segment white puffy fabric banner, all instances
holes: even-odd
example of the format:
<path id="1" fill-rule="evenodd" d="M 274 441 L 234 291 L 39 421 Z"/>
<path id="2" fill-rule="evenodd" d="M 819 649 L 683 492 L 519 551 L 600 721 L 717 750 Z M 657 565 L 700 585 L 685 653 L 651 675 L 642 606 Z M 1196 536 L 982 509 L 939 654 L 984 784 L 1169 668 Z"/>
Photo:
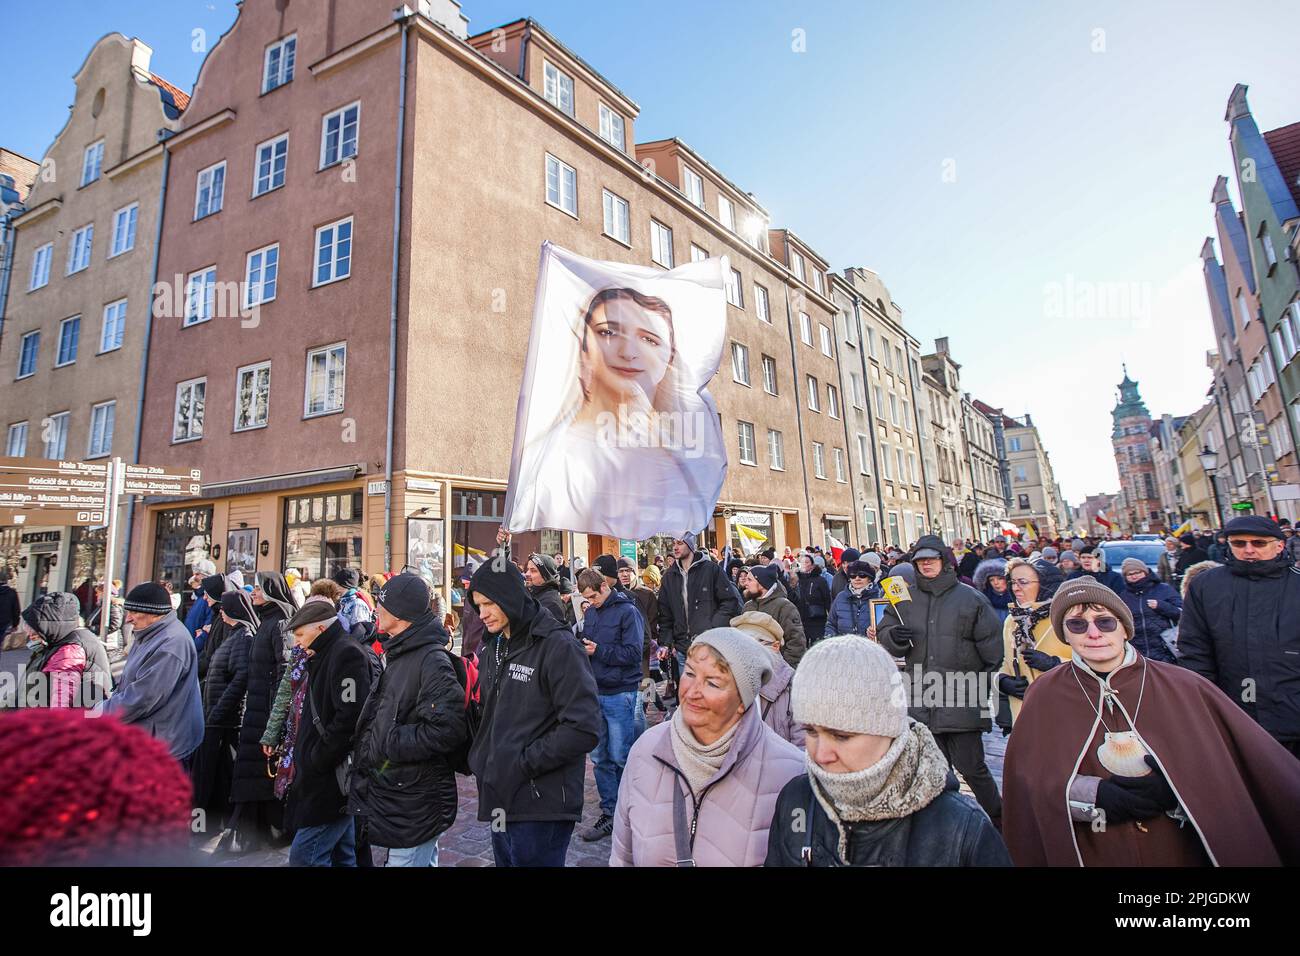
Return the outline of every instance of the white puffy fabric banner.
<path id="1" fill-rule="evenodd" d="M 520 390 L 504 525 L 509 532 L 555 529 L 641 540 L 657 535 L 697 531 L 710 522 L 726 475 L 727 455 L 716 407 L 706 385 L 717 372 L 726 338 L 725 258 L 696 262 L 670 270 L 587 259 L 546 242 L 542 248 L 531 336 Z"/>

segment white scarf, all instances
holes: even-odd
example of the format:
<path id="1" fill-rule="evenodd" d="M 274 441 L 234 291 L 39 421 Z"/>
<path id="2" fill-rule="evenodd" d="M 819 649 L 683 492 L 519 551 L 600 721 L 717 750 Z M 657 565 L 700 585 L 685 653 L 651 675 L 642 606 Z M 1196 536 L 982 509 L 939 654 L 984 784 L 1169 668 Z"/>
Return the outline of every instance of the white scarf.
<path id="1" fill-rule="evenodd" d="M 680 705 L 672 715 L 670 732 L 673 751 L 679 767 L 686 777 L 693 794 L 697 795 L 721 767 L 726 758 L 737 732 L 739 721 L 716 741 L 709 745 L 701 744 L 684 721 Z"/>

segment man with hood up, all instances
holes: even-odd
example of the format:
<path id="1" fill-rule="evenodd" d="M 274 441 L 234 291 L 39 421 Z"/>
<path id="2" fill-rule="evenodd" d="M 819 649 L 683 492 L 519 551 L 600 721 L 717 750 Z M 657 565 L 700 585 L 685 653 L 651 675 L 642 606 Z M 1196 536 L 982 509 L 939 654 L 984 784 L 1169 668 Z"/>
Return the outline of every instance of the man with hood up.
<path id="1" fill-rule="evenodd" d="M 32 636 L 32 655 L 26 666 L 19 692 L 26 697 L 26 706 L 90 708 L 110 697 L 111 680 L 107 655 L 97 635 L 80 625 L 78 599 L 67 592 L 50 592 L 37 598 L 21 615 Z"/>
<path id="2" fill-rule="evenodd" d="M 596 684 L 583 645 L 528 594 L 521 572 L 510 562 L 486 562 L 472 575 L 470 592 L 486 630 L 478 655 L 482 716 L 468 759 L 478 785 L 478 820 L 491 823 L 494 859 L 497 866 L 563 866 L 572 831 L 581 817 L 586 756 L 598 743 L 599 715 Z"/>

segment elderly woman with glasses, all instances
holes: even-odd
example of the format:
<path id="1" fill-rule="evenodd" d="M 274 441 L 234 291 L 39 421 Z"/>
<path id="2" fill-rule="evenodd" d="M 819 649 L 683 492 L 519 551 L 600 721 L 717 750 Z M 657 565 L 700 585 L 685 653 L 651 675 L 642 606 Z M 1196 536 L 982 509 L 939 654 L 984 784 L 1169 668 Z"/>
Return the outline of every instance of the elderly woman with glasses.
<path id="1" fill-rule="evenodd" d="M 1185 668 L 1144 658 L 1131 643 L 1134 624 L 1128 605 L 1113 591 L 1092 579 L 1080 578 L 1064 583 L 1049 606 L 1053 629 L 1070 643 L 1073 659 L 1039 678 L 1026 698 L 1005 756 L 1003 833 L 1013 861 L 1020 866 L 1292 866 L 1300 862 L 1300 820 L 1293 811 L 1300 798 L 1300 763 L 1213 684 Z"/>
<path id="2" fill-rule="evenodd" d="M 1026 690 L 1035 679 L 1071 657 L 1070 646 L 1059 640 L 1049 619 L 1050 601 L 1064 579 L 1059 567 L 1043 560 L 1032 562 L 1017 558 L 1007 563 L 1007 577 L 1013 597 L 1003 627 L 1004 651 L 1003 663 L 997 685 L 1001 694 L 1008 698 L 1011 724 L 1017 719 Z"/>

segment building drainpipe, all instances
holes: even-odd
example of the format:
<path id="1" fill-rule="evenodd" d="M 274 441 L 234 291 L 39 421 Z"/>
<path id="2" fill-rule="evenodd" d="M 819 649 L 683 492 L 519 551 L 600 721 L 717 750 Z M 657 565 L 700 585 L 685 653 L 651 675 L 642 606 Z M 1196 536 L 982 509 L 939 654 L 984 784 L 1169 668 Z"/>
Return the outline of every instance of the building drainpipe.
<path id="1" fill-rule="evenodd" d="M 871 404 L 868 371 L 866 361 L 866 346 L 867 340 L 863 333 L 863 327 L 861 319 L 861 301 L 855 293 L 853 300 L 855 319 L 858 335 L 860 360 L 863 384 L 863 397 L 867 412 L 869 434 L 873 473 L 872 478 L 876 492 L 880 525 L 877 530 L 877 534 L 882 534 L 886 525 L 882 490 L 879 478 L 880 474 L 876 438 L 876 426 Z M 865 542 L 871 546 L 877 542 Z"/>
<path id="2" fill-rule="evenodd" d="M 918 457 L 920 461 L 923 488 L 925 495 L 925 502 L 931 531 L 933 531 L 937 516 L 933 505 L 924 456 L 924 447 L 921 437 L 923 433 L 922 428 L 920 404 L 917 398 L 917 386 L 914 375 L 915 368 L 910 353 L 905 353 L 910 387 L 911 391 L 914 422 L 918 439 Z"/>
<path id="3" fill-rule="evenodd" d="M 173 135 L 172 131 L 164 128 L 158 134 L 163 146 L 163 161 L 150 278 L 150 295 L 146 317 L 140 369 L 133 447 L 128 463 L 138 463 L 141 449 L 148 366 L 153 319 L 153 291 L 157 286 L 159 260 L 165 208 L 165 201 L 169 177 L 170 153 L 165 141 Z M 123 581 L 130 581 L 130 563 L 133 542 L 135 498 L 127 495 L 127 514 L 123 539 Z"/>
<path id="4" fill-rule="evenodd" d="M 531 36 L 532 19 L 527 20 L 521 41 L 519 70 L 517 75 L 519 79 L 527 83 L 526 68 L 528 47 Z"/>
<path id="5" fill-rule="evenodd" d="M 395 177 L 390 295 L 389 346 L 385 454 L 384 544 L 384 569 L 392 572 L 392 495 L 395 416 L 395 390 L 397 367 L 398 300 L 403 167 L 409 30 L 410 20 L 415 14 L 404 6 L 394 12 L 394 18 L 402 20 L 398 103 L 397 146 L 395 153 Z"/>
<path id="6" fill-rule="evenodd" d="M 813 515 L 807 471 L 807 464 L 805 452 L 805 437 L 802 416 L 802 403 L 797 399 L 800 394 L 797 361 L 797 345 L 793 330 L 792 310 L 790 305 L 789 284 L 782 282 L 787 318 L 787 325 L 791 346 L 793 385 L 800 450 L 800 458 L 808 519 L 809 547 L 816 540 L 813 528 Z"/>
<path id="7" fill-rule="evenodd" d="M 841 361 L 842 351 L 841 342 L 836 338 L 835 345 L 835 359 L 837 370 L 841 376 L 840 381 L 839 410 L 843 427 L 845 440 L 844 457 L 844 463 L 848 473 L 848 481 L 850 485 L 850 496 L 853 503 L 853 526 L 857 533 L 857 541 L 861 543 L 861 534 L 860 517 L 857 513 L 855 477 L 851 467 L 851 458 L 847 420 L 847 410 L 843 404 L 844 397 L 843 388 L 843 369 Z M 831 292 L 828 281 L 828 293 Z M 846 542 L 846 547 L 852 546 Z"/>
<path id="8" fill-rule="evenodd" d="M 0 218 L 0 244 L 5 248 L 5 256 L 4 261 L 0 268 L 0 341 L 3 340 L 4 319 L 7 308 L 7 299 L 13 261 L 13 247 L 16 234 L 12 221 L 20 206 L 7 210 Z"/>

